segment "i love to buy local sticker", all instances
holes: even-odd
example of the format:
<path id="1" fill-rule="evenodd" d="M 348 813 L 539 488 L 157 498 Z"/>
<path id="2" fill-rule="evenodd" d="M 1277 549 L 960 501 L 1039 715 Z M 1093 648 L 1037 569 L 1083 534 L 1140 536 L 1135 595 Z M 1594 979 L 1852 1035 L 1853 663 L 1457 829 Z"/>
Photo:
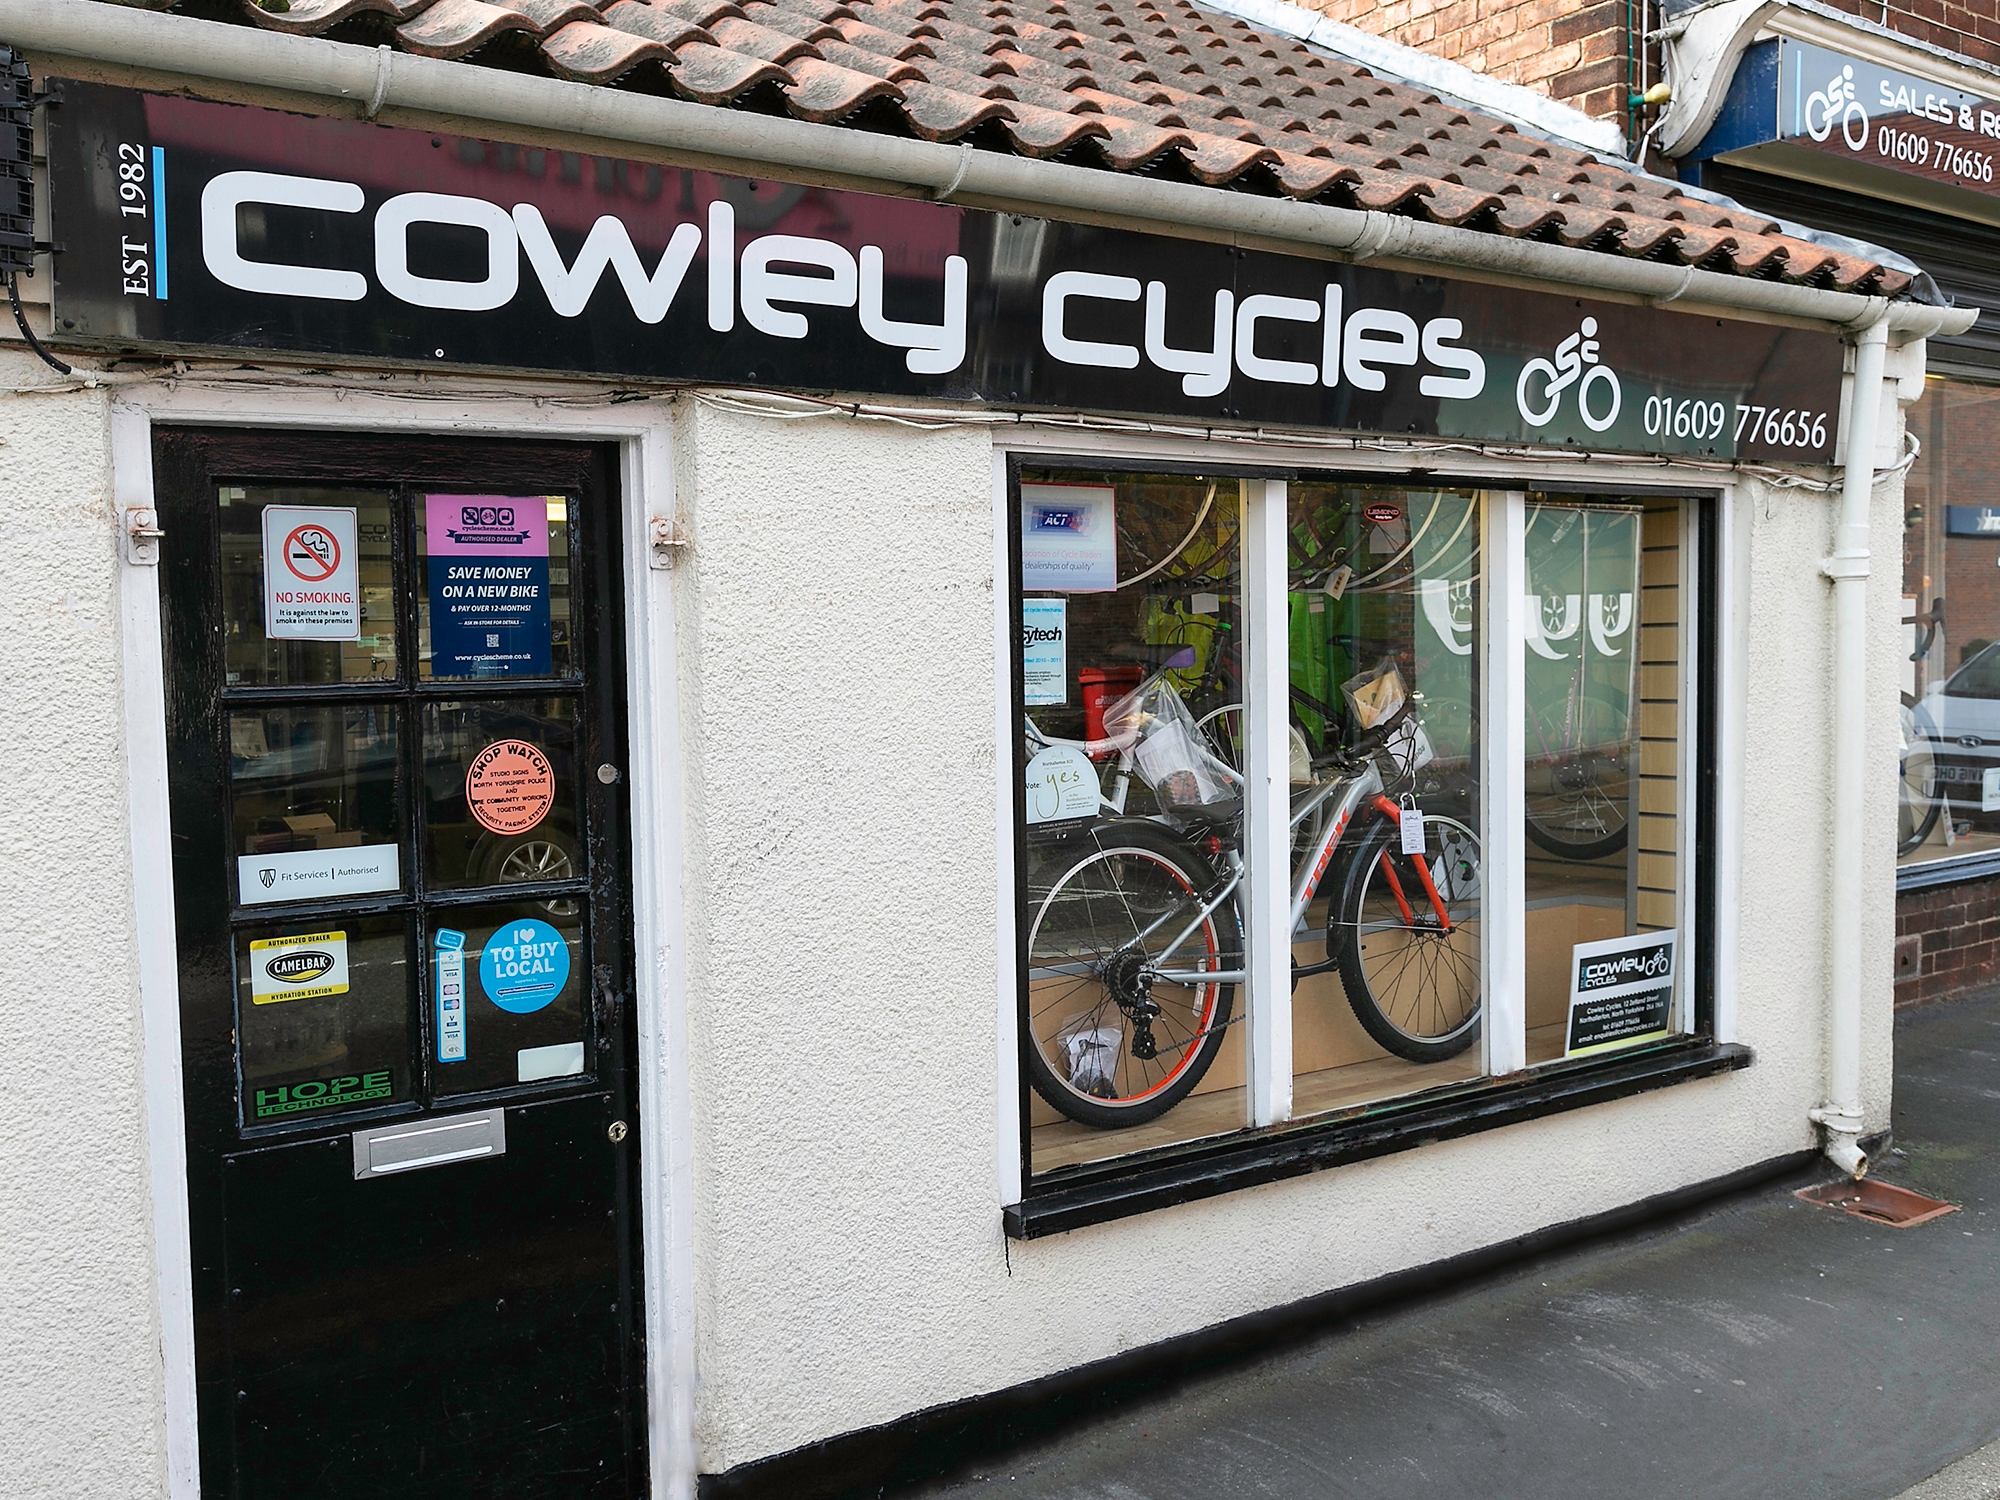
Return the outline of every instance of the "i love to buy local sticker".
<path id="1" fill-rule="evenodd" d="M 566 985 L 571 966 L 568 945 L 561 933 L 547 923 L 534 919 L 525 919 L 502 926 L 490 936 L 481 954 L 479 974 L 483 992 L 499 1009 L 516 1014 L 530 1014 L 548 1006 Z"/>
<path id="2" fill-rule="evenodd" d="M 540 749 L 526 741 L 510 739 L 496 742 L 477 753 L 466 775 L 466 794 L 469 810 L 480 825 L 497 834 L 511 835 L 525 832 L 539 824 L 552 808 L 555 792 L 555 776 L 550 762 Z"/>

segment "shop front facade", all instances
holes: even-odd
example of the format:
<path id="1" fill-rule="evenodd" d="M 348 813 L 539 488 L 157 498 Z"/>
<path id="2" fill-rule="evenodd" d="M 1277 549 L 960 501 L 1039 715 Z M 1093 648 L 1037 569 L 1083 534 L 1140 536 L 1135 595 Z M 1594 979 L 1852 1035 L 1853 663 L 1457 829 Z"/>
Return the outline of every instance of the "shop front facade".
<path id="1" fill-rule="evenodd" d="M 1810 7 L 1736 3 L 1681 10 L 1666 22 L 1668 67 L 1682 85 L 1657 130 L 1662 148 L 1687 180 L 1782 218 L 1884 246 L 1921 266 L 1959 306 L 1991 308 L 2000 294 L 1991 269 L 2000 240 L 1991 164 L 2000 140 L 2000 68 L 1989 42 L 1897 14 L 1886 28 Z M 2000 977 L 2000 837 L 1994 821 L 2000 772 L 1990 776 L 1992 676 L 2000 667 L 2000 551 L 1995 548 L 1993 477 L 2000 353 L 1990 330 L 1976 328 L 1931 343 L 1925 395 L 1908 416 L 1912 451 L 1903 524 L 1904 663 L 1895 689 L 1904 717 L 1898 869 L 1897 996 L 1906 1003 L 1965 993 Z"/>
<path id="2" fill-rule="evenodd" d="M 0 33 L 33 67 L 41 257 L 24 290 L 46 350 L 5 354 L 24 802 L 19 1086 L 0 1107 L 11 1172 L 7 1459 L 34 1494 L 830 1494 L 895 1477 L 901 1454 L 973 1432 L 997 1410 L 1354 1298 L 1768 1174 L 1821 1150 L 1858 1173 L 1888 1124 L 1894 816 L 1896 620 L 1881 539 L 1902 535 L 1906 412 L 1926 413 L 1925 342 L 1970 325 L 1894 264 L 1827 247 L 1309 47 L 1197 11 L 622 6 L 500 27 L 490 58 L 430 11 L 365 34 L 306 7 L 233 26 L 94 3 L 1 4 Z"/>

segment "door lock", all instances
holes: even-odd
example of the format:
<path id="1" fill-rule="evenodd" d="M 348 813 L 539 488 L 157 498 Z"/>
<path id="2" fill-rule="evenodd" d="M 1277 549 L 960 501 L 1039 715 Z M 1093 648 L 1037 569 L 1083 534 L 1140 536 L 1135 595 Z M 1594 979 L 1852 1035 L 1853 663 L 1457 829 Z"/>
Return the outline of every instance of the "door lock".
<path id="1" fill-rule="evenodd" d="M 611 1122 L 607 1130 L 607 1136 L 611 1143 L 615 1145 L 623 1142 L 628 1133 L 628 1126 L 623 1120 Z"/>
<path id="2" fill-rule="evenodd" d="M 609 785 L 615 784 L 620 778 L 620 771 L 615 765 L 608 763 L 601 763 L 597 768 L 596 772 L 597 778 L 602 784 Z"/>

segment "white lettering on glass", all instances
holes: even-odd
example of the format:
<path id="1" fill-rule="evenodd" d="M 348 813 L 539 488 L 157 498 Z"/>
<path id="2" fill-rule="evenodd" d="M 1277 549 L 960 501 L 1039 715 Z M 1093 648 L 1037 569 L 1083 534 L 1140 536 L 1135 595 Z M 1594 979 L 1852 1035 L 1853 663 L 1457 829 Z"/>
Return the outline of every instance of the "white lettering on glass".
<path id="1" fill-rule="evenodd" d="M 1139 350 L 1134 346 L 1073 339 L 1066 334 L 1067 302 L 1073 298 L 1137 303 L 1142 295 L 1140 282 L 1133 278 L 1078 271 L 1062 271 L 1051 277 L 1044 290 L 1042 334 L 1045 348 L 1054 357 L 1066 363 L 1114 369 L 1134 369 L 1140 362 Z"/>
<path id="2" fill-rule="evenodd" d="M 775 303 L 851 308 L 857 301 L 858 279 L 856 260 L 847 249 L 830 241 L 799 236 L 771 235 L 752 240 L 743 251 L 739 270 L 741 306 L 747 320 L 755 329 L 775 337 L 803 340 L 811 329 L 805 314 L 780 309 Z M 817 267 L 830 273 L 826 276 L 802 275 L 770 269 L 776 263 Z"/>
<path id="3" fill-rule="evenodd" d="M 1211 348 L 1182 350 L 1168 345 L 1165 338 L 1165 317 L 1168 288 L 1160 281 L 1149 282 L 1146 289 L 1145 345 L 1147 359 L 1159 369 L 1183 375 L 1182 390 L 1190 398 L 1214 397 L 1227 388 L 1232 377 L 1231 336 L 1234 314 L 1234 293 L 1226 288 L 1216 291 Z"/>
<path id="4" fill-rule="evenodd" d="M 878 343 L 907 349 L 905 364 L 912 374 L 950 373 L 964 360 L 967 321 L 968 265 L 963 256 L 950 255 L 945 262 L 943 322 L 936 325 L 889 320 L 883 314 L 884 257 L 880 246 L 864 245 L 859 252 L 859 317 L 864 332 Z"/>
<path id="5" fill-rule="evenodd" d="M 506 305 L 518 291 L 519 265 L 518 241 L 513 217 L 496 203 L 464 196 L 418 192 L 391 197 L 378 210 L 375 221 L 376 275 L 384 289 L 400 300 L 422 307 L 468 311 L 489 311 Z M 408 267 L 408 230 L 421 222 L 475 228 L 483 233 L 486 244 L 485 276 L 478 282 L 417 276 Z"/>
<path id="6" fill-rule="evenodd" d="M 358 184 L 251 171 L 221 173 L 204 187 L 201 202 L 203 254 L 206 267 L 217 280 L 239 290 L 276 295 L 358 302 L 368 294 L 367 278 L 353 271 L 252 261 L 242 258 L 238 242 L 238 208 L 247 203 L 356 214 L 364 207 L 364 193 Z"/>
<path id="7" fill-rule="evenodd" d="M 522 203 L 513 209 L 513 218 L 522 247 L 555 313 L 566 318 L 580 316 L 607 268 L 615 274 L 638 320 L 649 325 L 663 321 L 699 249 L 702 234 L 696 224 L 678 224 L 652 276 L 646 274 L 624 222 L 610 215 L 598 217 L 572 265 L 566 267 L 537 206 Z"/>
<path id="8" fill-rule="evenodd" d="M 1239 305 L 1236 320 L 1236 363 L 1248 378 L 1274 383 L 1311 385 L 1319 382 L 1321 370 L 1312 363 L 1269 358 L 1257 355 L 1254 348 L 1258 322 L 1267 320 L 1317 324 L 1321 314 L 1321 305 L 1311 300 L 1268 294 L 1258 294 L 1244 298 Z"/>

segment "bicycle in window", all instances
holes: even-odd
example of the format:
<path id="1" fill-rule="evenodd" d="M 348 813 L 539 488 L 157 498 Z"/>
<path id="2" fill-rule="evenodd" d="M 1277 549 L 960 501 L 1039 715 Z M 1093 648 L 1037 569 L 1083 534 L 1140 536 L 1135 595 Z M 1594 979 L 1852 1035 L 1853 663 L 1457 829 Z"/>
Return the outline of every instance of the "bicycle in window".
<path id="1" fill-rule="evenodd" d="M 1163 667 L 1105 711 L 1105 742 L 1052 741 L 1028 722 L 1030 751 L 1062 743 L 1114 757 L 1089 825 L 1032 851 L 1026 919 L 1028 1069 L 1036 1092 L 1073 1121 L 1106 1129 L 1157 1119 L 1196 1089 L 1223 1046 L 1245 977 L 1241 774 L 1213 752 Z M 1480 1027 L 1481 844 L 1474 828 L 1457 816 L 1424 815 L 1422 853 L 1403 853 L 1401 793 L 1422 769 L 1420 700 L 1387 661 L 1343 687 L 1361 730 L 1350 744 L 1319 758 L 1290 800 L 1293 849 L 1288 929 L 1297 934 L 1324 888 L 1324 960 L 1293 966 L 1293 980 L 1336 970 L 1356 1019 L 1385 1051 L 1418 1064 L 1444 1061 L 1475 1043 Z M 1133 778 L 1146 784 L 1159 811 L 1134 817 L 1126 809 Z"/>

